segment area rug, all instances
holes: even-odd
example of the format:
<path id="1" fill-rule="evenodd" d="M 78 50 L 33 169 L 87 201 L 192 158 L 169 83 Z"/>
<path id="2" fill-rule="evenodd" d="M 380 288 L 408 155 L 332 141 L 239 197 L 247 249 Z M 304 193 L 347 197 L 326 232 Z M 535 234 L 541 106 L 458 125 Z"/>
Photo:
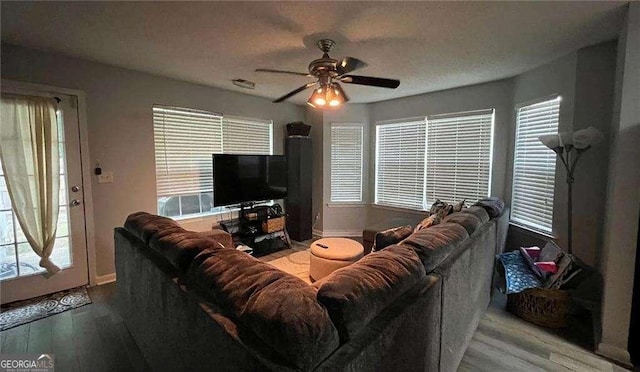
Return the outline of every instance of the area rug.
<path id="1" fill-rule="evenodd" d="M 279 269 L 295 276 L 310 284 L 312 279 L 309 276 L 310 255 L 309 246 L 315 239 L 300 242 L 292 241 L 291 247 L 259 258 L 260 261 L 266 262 L 278 268 Z"/>
<path id="2" fill-rule="evenodd" d="M 79 287 L 67 290 L 26 300 L 14 302 L 0 307 L 0 331 L 2 331 L 43 318 L 92 303 L 91 299 L 88 294 L 86 287 Z"/>
<path id="3" fill-rule="evenodd" d="M 283 257 L 268 261 L 267 262 L 281 270 L 297 277 L 310 284 L 311 280 L 309 276 L 310 256 L 309 250 L 295 252 Z"/>

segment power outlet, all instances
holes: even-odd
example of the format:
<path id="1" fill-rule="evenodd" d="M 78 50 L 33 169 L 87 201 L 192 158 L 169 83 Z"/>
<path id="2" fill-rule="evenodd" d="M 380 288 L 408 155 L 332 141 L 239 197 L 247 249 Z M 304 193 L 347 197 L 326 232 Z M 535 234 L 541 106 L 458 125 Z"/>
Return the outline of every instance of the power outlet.
<path id="1" fill-rule="evenodd" d="M 98 177 L 98 183 L 112 183 L 114 179 L 113 172 L 111 171 L 104 171 L 96 177 Z"/>

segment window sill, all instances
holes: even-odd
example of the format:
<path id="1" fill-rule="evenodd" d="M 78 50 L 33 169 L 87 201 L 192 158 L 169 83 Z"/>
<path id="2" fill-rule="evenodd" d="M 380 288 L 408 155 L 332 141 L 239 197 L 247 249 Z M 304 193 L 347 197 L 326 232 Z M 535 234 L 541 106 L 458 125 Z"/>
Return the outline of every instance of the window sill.
<path id="1" fill-rule="evenodd" d="M 327 203 L 326 206 L 332 208 L 340 208 L 359 207 L 363 207 L 367 206 L 367 203 L 361 202 L 346 202 L 342 203 L 338 202 L 334 202 L 332 203 Z"/>
<path id="2" fill-rule="evenodd" d="M 427 212 L 429 211 L 425 210 L 420 210 L 407 208 L 390 206 L 386 205 L 372 203 L 371 206 L 374 208 L 378 209 L 382 209 L 400 212 L 410 213 L 414 214 L 423 215 Z"/>
<path id="3" fill-rule="evenodd" d="M 232 214 L 240 210 L 238 208 L 232 208 L 232 209 L 224 211 L 194 214 L 182 216 L 174 216 L 166 217 L 172 219 L 178 222 L 196 222 L 205 221 L 213 219 L 216 221 L 222 220 L 220 217 L 225 215 Z"/>
<path id="4" fill-rule="evenodd" d="M 537 238 L 548 239 L 556 240 L 557 236 L 552 235 L 552 234 L 540 231 L 524 225 L 520 224 L 516 222 L 511 221 L 510 220 L 509 225 L 526 234 Z"/>

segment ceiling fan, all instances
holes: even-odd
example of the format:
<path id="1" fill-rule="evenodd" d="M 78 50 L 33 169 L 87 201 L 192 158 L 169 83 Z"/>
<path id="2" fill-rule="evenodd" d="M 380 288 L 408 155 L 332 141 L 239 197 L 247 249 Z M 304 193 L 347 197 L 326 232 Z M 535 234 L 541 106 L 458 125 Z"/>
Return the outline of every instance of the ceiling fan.
<path id="1" fill-rule="evenodd" d="M 317 42 L 318 48 L 324 53 L 322 57 L 311 62 L 308 67 L 309 73 L 296 72 L 273 69 L 256 69 L 255 72 L 264 72 L 295 75 L 316 78 L 316 81 L 310 82 L 280 97 L 273 101 L 275 103 L 282 102 L 291 97 L 307 89 L 317 86 L 306 103 L 313 107 L 336 107 L 350 100 L 349 99 L 338 82 L 387 88 L 394 89 L 400 85 L 400 80 L 354 75 L 348 73 L 367 66 L 365 62 L 353 57 L 346 57 L 339 61 L 330 57 L 328 53 L 335 44 L 334 40 L 326 39 L 322 39 Z"/>

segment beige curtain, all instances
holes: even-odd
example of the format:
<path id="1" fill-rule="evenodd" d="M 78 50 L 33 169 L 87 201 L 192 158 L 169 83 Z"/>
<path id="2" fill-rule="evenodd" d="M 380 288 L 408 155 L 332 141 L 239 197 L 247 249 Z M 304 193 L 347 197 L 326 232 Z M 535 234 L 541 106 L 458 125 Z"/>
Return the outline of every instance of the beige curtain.
<path id="1" fill-rule="evenodd" d="M 39 265 L 47 270 L 47 277 L 61 270 L 49 259 L 54 246 L 59 208 L 59 161 L 58 124 L 56 116 L 56 104 L 52 98 L 3 94 L 1 100 L 0 143 L 0 156 L 9 193 L 17 219 L 32 249 L 41 259 Z"/>

